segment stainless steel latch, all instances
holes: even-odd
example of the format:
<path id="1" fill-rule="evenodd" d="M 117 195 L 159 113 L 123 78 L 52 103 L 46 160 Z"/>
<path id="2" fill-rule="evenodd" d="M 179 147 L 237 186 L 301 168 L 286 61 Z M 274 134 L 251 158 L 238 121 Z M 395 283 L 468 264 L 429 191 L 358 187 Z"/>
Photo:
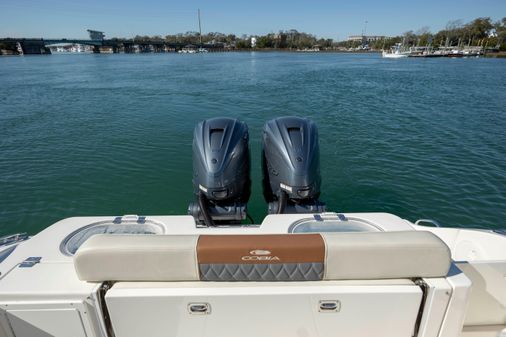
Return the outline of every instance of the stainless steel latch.
<path id="1" fill-rule="evenodd" d="M 124 222 L 126 222 L 144 224 L 146 220 L 146 217 L 144 216 L 132 215 L 125 215 L 123 216 L 114 217 L 116 218 L 113 221 L 114 224 L 120 224 Z"/>
<path id="2" fill-rule="evenodd" d="M 322 300 L 320 301 L 319 302 L 319 312 L 323 312 L 327 313 L 334 312 L 339 312 L 341 308 L 341 304 L 340 301 L 336 300 Z"/>
<path id="3" fill-rule="evenodd" d="M 211 307 L 209 303 L 189 303 L 188 306 L 188 310 L 190 314 L 195 315 L 206 315 L 211 313 Z"/>
<path id="4" fill-rule="evenodd" d="M 41 262 L 42 257 L 29 257 L 19 264 L 19 268 L 30 268 L 37 264 Z"/>

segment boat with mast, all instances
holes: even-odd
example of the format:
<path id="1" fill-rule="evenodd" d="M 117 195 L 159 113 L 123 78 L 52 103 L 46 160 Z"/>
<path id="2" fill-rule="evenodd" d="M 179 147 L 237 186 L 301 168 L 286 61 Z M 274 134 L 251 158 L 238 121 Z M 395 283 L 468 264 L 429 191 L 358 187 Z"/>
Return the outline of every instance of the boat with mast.
<path id="1" fill-rule="evenodd" d="M 406 51 L 403 50 L 403 44 L 401 43 L 397 43 L 388 51 L 382 50 L 382 57 L 385 58 L 392 58 L 396 59 L 400 58 L 404 58 L 408 57 L 410 53 Z"/>

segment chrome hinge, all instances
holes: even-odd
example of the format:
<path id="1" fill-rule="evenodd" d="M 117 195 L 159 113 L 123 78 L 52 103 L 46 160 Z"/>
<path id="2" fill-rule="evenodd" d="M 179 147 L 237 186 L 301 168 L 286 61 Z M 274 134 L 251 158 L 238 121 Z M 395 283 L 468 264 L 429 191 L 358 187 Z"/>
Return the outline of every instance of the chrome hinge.
<path id="1" fill-rule="evenodd" d="M 26 259 L 19 265 L 19 268 L 30 268 L 34 266 L 36 264 L 40 263 L 42 257 L 30 257 Z"/>
<path id="2" fill-rule="evenodd" d="M 144 224 L 146 220 L 146 217 L 144 216 L 132 215 L 123 215 L 125 216 L 121 216 L 115 217 L 115 219 L 113 221 L 114 224 L 120 224 L 123 222 L 135 222 L 140 224 Z"/>

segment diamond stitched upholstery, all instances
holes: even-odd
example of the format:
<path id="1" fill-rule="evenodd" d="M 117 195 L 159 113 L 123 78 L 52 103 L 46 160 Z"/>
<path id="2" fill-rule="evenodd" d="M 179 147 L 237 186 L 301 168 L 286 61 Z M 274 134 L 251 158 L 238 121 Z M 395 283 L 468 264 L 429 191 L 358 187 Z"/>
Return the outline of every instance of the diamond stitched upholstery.
<path id="1" fill-rule="evenodd" d="M 203 281 L 315 281 L 322 280 L 324 271 L 324 267 L 323 263 L 286 263 L 284 264 L 200 264 L 200 279 Z"/>

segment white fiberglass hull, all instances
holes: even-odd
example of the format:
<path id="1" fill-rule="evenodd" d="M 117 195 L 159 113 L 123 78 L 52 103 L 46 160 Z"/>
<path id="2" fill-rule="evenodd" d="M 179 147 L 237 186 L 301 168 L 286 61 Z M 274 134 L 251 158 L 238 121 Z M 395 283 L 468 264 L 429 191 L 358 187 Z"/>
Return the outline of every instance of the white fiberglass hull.
<path id="1" fill-rule="evenodd" d="M 406 54 L 398 53 L 394 53 L 382 52 L 382 57 L 385 58 L 390 58 L 394 59 L 405 58 L 409 56 Z"/>
<path id="2" fill-rule="evenodd" d="M 270 337 L 303 335 L 308 336 L 407 336 L 426 337 L 506 337 L 506 236 L 489 231 L 419 226 L 393 215 L 384 213 L 360 213 L 348 214 L 322 213 L 270 215 L 259 225 L 208 228 L 196 226 L 192 216 L 167 216 L 81 217 L 62 220 L 22 243 L 0 263 L 0 337 L 76 337 L 199 336 L 204 337 L 261 336 Z M 256 276 L 252 273 L 250 281 L 232 281 L 232 274 L 212 274 L 220 281 L 206 282 L 199 271 L 199 261 L 206 253 L 197 246 L 203 237 L 230 237 L 238 234 L 242 239 L 286 236 L 304 238 L 298 234 L 320 235 L 324 238 L 325 260 L 320 281 L 252 281 Z M 280 253 L 276 244 L 271 248 L 263 245 L 241 252 L 247 267 L 275 263 L 288 257 L 306 259 L 306 245 L 288 247 Z M 406 278 L 420 270 L 434 270 L 445 254 L 438 258 L 425 234 L 433 236 L 438 247 L 447 247 L 452 259 L 449 273 Z M 123 235 L 93 235 L 88 241 L 85 236 L 97 233 L 114 233 Z M 398 236 L 397 241 L 388 241 L 391 235 Z M 384 263 L 367 265 L 374 260 Z M 413 236 L 416 241 L 402 241 Z"/>

